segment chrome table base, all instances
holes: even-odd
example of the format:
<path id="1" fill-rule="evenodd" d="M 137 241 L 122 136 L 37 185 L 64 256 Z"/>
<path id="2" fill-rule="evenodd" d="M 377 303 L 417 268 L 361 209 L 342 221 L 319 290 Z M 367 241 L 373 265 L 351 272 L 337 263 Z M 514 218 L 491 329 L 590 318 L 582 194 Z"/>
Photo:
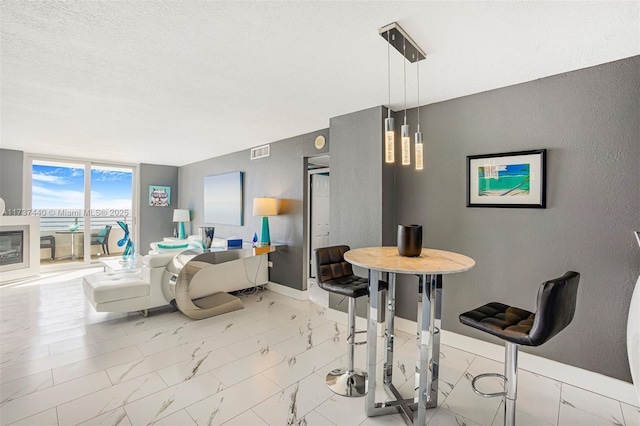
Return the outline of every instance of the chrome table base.
<path id="1" fill-rule="evenodd" d="M 396 274 L 389 272 L 388 277 L 386 353 L 383 371 L 383 383 L 386 393 L 395 400 L 384 402 L 375 402 L 377 354 L 377 321 L 379 310 L 384 309 L 383 302 L 378 293 L 378 282 L 380 278 L 380 272 L 369 269 L 370 292 L 367 336 L 367 356 L 368 390 L 365 400 L 366 416 L 375 416 L 399 412 L 407 424 L 426 425 L 427 409 L 437 407 L 438 387 L 441 310 L 441 288 L 437 287 L 438 275 L 422 275 L 421 302 L 419 298 L 417 343 L 419 354 L 419 362 L 416 369 L 416 383 L 417 393 L 413 399 L 403 399 L 392 383 L 394 338 L 395 296 Z"/>

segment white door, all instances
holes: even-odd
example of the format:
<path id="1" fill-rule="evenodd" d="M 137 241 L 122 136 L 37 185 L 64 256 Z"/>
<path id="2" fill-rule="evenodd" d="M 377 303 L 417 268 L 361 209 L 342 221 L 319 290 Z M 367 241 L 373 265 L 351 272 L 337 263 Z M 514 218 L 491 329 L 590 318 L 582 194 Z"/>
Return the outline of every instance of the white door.
<path id="1" fill-rule="evenodd" d="M 329 245 L 330 226 L 329 221 L 329 216 L 330 212 L 329 207 L 330 181 L 329 173 L 319 173 L 311 175 L 311 212 L 310 225 L 311 235 L 310 266 L 311 264 L 310 277 L 316 277 L 315 255 L 314 250 L 321 247 L 325 247 Z"/>

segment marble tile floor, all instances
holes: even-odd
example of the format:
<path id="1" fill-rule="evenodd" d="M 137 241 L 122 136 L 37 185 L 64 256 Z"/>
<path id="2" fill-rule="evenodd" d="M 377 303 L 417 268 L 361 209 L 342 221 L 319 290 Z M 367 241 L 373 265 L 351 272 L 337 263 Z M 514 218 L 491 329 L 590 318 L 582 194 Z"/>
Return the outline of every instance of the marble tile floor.
<path id="1" fill-rule="evenodd" d="M 101 267 L 64 273 L 58 273 L 0 287 L 0 424 L 5 425 L 370 425 L 404 425 L 399 414 L 369 418 L 364 413 L 364 399 L 339 397 L 326 388 L 323 377 L 333 368 L 346 365 L 345 326 L 326 319 L 325 308 L 308 301 L 299 301 L 268 291 L 241 295 L 245 309 L 196 322 L 169 307 L 154 309 L 147 319 L 138 314 L 96 313 L 84 299 L 81 276 L 100 271 Z M 518 425 L 640 425 L 639 408 L 549 378 L 519 370 Z M 472 392 L 469 381 L 479 372 L 502 371 L 500 363 L 444 345 L 441 351 L 439 408 L 429 411 L 429 425 L 502 426 L 502 404 L 500 399 L 483 399 Z M 403 395 L 412 395 L 414 383 L 415 341 L 409 334 L 398 332 L 393 381 Z M 366 355 L 364 345 L 356 349 L 356 365 L 364 368 Z M 500 390 L 499 381 L 484 381 L 484 391 Z M 377 401 L 386 398 L 383 390 L 377 390 Z"/>

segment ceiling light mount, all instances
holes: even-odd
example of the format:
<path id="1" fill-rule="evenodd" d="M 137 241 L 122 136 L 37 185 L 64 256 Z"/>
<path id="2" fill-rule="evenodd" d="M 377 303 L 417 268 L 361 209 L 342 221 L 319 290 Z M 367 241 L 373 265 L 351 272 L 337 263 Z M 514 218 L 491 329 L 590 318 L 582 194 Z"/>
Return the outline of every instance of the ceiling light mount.
<path id="1" fill-rule="evenodd" d="M 422 60 L 426 58 L 426 54 L 411 38 L 402 28 L 398 23 L 394 22 L 379 29 L 379 34 L 402 55 L 406 55 L 406 60 L 412 63 Z"/>

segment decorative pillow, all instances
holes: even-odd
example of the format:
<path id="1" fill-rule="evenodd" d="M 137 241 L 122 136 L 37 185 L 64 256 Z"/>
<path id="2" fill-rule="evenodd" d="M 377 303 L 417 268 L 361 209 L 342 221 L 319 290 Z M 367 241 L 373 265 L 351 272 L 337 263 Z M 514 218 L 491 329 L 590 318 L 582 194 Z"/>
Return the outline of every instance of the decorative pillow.
<path id="1" fill-rule="evenodd" d="M 177 249 L 183 250 L 190 246 L 189 245 L 188 243 L 184 244 L 168 244 L 158 243 L 157 245 L 158 249 L 165 250 L 179 250 Z"/>
<path id="2" fill-rule="evenodd" d="M 108 230 L 107 228 L 103 228 L 98 232 L 98 236 L 102 237 L 106 236 Z"/>

